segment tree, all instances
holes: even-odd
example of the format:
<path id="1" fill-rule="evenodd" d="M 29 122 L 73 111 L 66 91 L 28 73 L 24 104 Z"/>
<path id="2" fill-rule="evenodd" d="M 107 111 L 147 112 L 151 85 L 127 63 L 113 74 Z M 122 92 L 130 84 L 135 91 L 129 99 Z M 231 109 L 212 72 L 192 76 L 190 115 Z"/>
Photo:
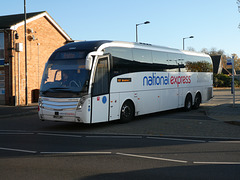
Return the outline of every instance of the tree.
<path id="1" fill-rule="evenodd" d="M 235 70 L 240 70 L 240 58 L 236 55 L 238 54 L 232 54 L 233 57 L 234 55 L 234 64 Z"/>
<path id="2" fill-rule="evenodd" d="M 227 59 L 233 58 L 231 57 L 226 55 L 224 51 L 225 50 L 220 49 L 218 50 L 215 48 L 211 48 L 210 52 L 207 48 L 204 48 L 200 51 L 211 56 L 217 55 L 221 55 L 221 57 L 223 64 L 224 67 L 228 67 L 227 64 Z M 234 54 L 231 55 L 234 56 L 235 68 L 235 70 L 240 70 L 240 58 L 237 56 L 238 55 L 234 53 Z M 240 4 L 240 0 L 239 1 L 239 6 Z M 240 6 L 239 7 L 240 9 Z"/>
<path id="3" fill-rule="evenodd" d="M 192 51 L 196 52 L 196 50 L 192 47 L 188 47 L 187 49 L 188 51 Z"/>
<path id="4" fill-rule="evenodd" d="M 211 49 L 208 54 L 211 55 L 223 55 L 224 54 L 224 50 L 221 49 L 217 50 L 215 49 L 217 48 L 211 48 Z"/>
<path id="5" fill-rule="evenodd" d="M 207 48 L 203 48 L 201 51 L 202 53 L 209 54 L 209 52 Z"/>
<path id="6" fill-rule="evenodd" d="M 213 49 L 212 47 L 210 51 L 206 48 L 204 48 L 200 51 L 203 53 L 205 53 L 211 55 L 224 55 L 225 54 L 224 50 L 221 49 L 217 50 L 217 49 L 213 47 Z"/>

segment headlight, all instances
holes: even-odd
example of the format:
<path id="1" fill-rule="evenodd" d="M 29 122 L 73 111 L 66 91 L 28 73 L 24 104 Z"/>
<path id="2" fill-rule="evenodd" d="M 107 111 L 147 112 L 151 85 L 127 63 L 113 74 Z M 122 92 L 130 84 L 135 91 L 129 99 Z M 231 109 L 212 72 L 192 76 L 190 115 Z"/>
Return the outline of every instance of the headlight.
<path id="1" fill-rule="evenodd" d="M 77 108 L 78 109 L 82 109 L 83 105 L 86 100 L 86 97 L 82 97 L 82 99 L 81 97 L 78 103 Z"/>
<path id="2" fill-rule="evenodd" d="M 43 107 L 42 98 L 40 96 L 38 102 L 39 107 L 43 108 L 41 107 Z"/>
<path id="3" fill-rule="evenodd" d="M 43 108 L 42 100 L 39 96 L 38 105 L 38 111 L 40 111 L 40 108 Z"/>

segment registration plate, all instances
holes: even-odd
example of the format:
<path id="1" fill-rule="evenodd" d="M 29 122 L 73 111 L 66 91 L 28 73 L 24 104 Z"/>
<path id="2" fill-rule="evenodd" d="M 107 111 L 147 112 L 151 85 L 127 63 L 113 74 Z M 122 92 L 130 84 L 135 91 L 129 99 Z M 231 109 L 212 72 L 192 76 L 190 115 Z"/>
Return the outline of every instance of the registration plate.
<path id="1" fill-rule="evenodd" d="M 62 118 L 62 116 L 56 115 L 54 115 L 53 118 L 60 119 Z"/>
<path id="2" fill-rule="evenodd" d="M 55 112 L 55 116 L 54 114 L 53 118 L 60 119 L 63 117 L 59 115 L 59 112 Z"/>

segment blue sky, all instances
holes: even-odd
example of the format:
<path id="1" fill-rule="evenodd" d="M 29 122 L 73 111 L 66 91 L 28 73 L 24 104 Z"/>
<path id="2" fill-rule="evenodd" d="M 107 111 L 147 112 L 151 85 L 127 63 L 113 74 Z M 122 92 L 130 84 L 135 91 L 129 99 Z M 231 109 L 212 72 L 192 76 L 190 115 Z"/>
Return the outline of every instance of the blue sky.
<path id="1" fill-rule="evenodd" d="M 240 58 L 240 30 L 238 26 L 240 22 L 240 15 L 238 8 L 237 0 L 27 0 L 27 12 L 47 11 L 54 19 L 69 35 L 73 40 L 115 40 L 135 42 L 135 24 L 149 20 L 151 24 L 142 25 L 138 27 L 139 41 L 147 43 L 182 49 L 182 38 L 194 35 L 194 39 L 185 39 L 185 49 L 192 46 L 197 52 L 203 48 L 212 49 L 210 48 L 223 49 L 228 56 L 235 52 Z M 24 9 L 24 0 L 11 0 L 1 2 L 0 11 L 0 16 L 3 15 L 23 13 Z"/>

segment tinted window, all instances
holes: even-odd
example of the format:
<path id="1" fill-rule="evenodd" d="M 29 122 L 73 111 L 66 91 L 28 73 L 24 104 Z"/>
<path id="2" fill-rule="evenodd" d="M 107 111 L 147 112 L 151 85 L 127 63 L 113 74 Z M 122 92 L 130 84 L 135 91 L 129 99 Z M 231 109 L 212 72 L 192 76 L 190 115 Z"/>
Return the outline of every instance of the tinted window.
<path id="1" fill-rule="evenodd" d="M 108 58 L 106 57 L 98 60 L 97 68 L 95 74 L 94 84 L 93 89 L 93 96 L 104 94 L 107 94 L 109 91 L 108 85 L 109 83 L 108 64 Z"/>
<path id="2" fill-rule="evenodd" d="M 144 63 L 153 63 L 151 51 L 149 50 L 137 49 L 133 49 L 133 59 L 136 61 Z"/>
<path id="3" fill-rule="evenodd" d="M 156 63 L 167 64 L 168 56 L 169 55 L 165 52 L 152 51 L 153 64 L 154 63 Z"/>
<path id="4" fill-rule="evenodd" d="M 188 72 L 211 72 L 213 71 L 212 64 L 211 60 L 207 57 L 195 56 L 186 55 L 182 56 L 184 57 L 185 70 Z"/>
<path id="5" fill-rule="evenodd" d="M 70 60 L 49 60 L 47 63 L 43 74 L 40 92 L 42 96 L 55 97 L 79 97 L 80 95 L 84 95 L 87 93 L 88 89 L 89 74 L 90 72 L 84 68 L 85 66 L 85 60 L 83 59 L 75 59 Z"/>
<path id="6" fill-rule="evenodd" d="M 114 57 L 117 57 L 123 59 L 132 61 L 133 59 L 132 49 L 128 48 L 116 47 L 109 47 L 105 49 L 105 53 L 110 54 Z"/>
<path id="7" fill-rule="evenodd" d="M 3 66 L 4 64 L 4 33 L 1 33 L 0 31 L 0 66 Z"/>
<path id="8" fill-rule="evenodd" d="M 188 66 L 190 62 L 197 62 L 208 61 L 208 57 L 201 57 L 189 55 L 185 55 L 181 53 L 172 53 L 168 52 L 154 51 L 141 49 L 131 48 L 110 47 L 105 49 L 105 53 L 111 54 L 111 77 L 122 74 L 126 73 L 146 71 L 166 71 L 164 72 L 194 71 L 189 65 L 186 69 L 186 63 Z M 202 71 L 206 71 L 206 69 L 212 64 L 209 61 L 208 67 L 202 69 Z"/>
<path id="9" fill-rule="evenodd" d="M 84 54 L 86 54 L 85 52 L 77 51 L 68 51 L 64 52 L 57 52 L 56 56 L 55 54 L 55 59 L 65 59 L 63 60 L 72 59 L 83 59 L 87 56 Z"/>
<path id="10" fill-rule="evenodd" d="M 176 61 L 170 62 L 170 65 L 168 59 L 168 54 L 165 52 L 161 52 L 146 50 L 137 49 L 123 48 L 107 48 L 108 50 L 104 52 L 109 52 L 112 56 L 111 61 L 111 77 L 122 74 L 127 73 L 135 72 L 148 71 L 167 71 L 170 69 L 176 69 L 177 72 L 179 68 L 179 67 L 176 63 Z M 131 59 L 131 50 L 133 53 L 133 59 Z"/>

